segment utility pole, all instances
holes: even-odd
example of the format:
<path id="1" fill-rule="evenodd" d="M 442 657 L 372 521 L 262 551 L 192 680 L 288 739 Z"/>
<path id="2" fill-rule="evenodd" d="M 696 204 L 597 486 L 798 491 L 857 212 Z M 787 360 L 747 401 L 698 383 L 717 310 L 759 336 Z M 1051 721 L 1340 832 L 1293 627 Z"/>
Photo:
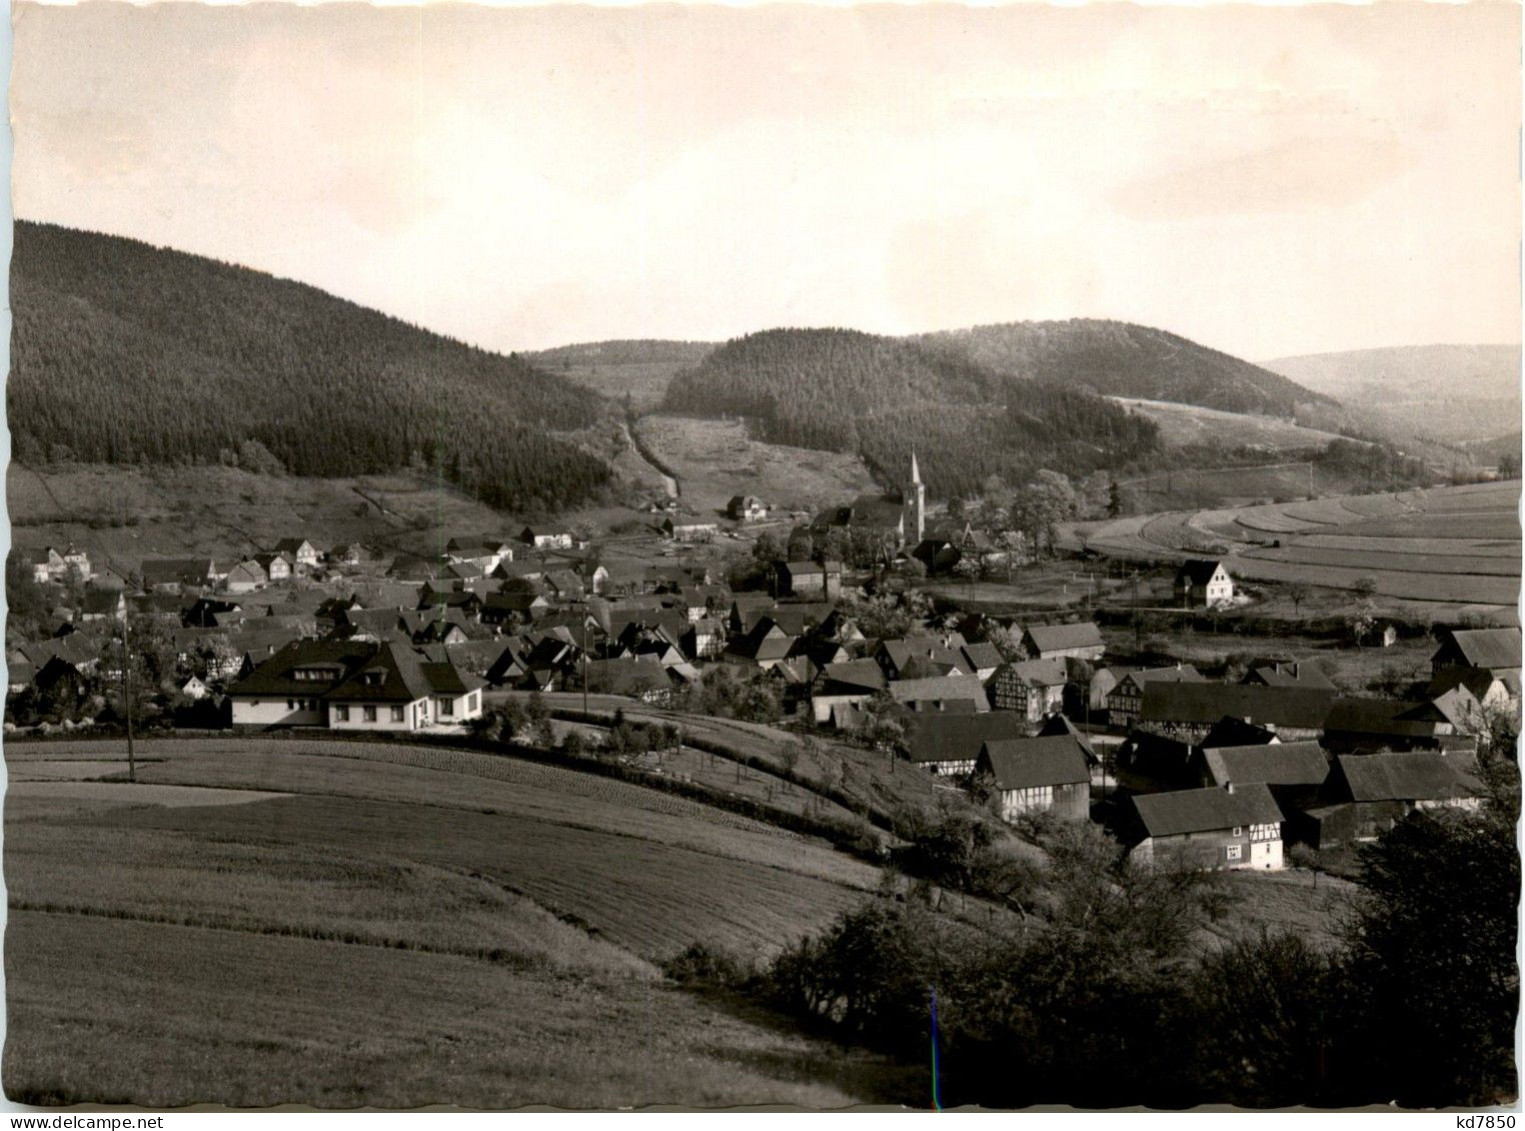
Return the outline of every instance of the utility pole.
<path id="1" fill-rule="evenodd" d="M 1132 616 L 1134 627 L 1136 653 L 1141 652 L 1141 627 L 1139 619 L 1138 573 L 1136 568 L 1132 574 L 1133 605 Z"/>
<path id="2" fill-rule="evenodd" d="M 589 707 L 588 702 L 588 636 L 587 613 L 585 609 L 582 620 L 582 641 L 583 709 L 586 721 Z"/>

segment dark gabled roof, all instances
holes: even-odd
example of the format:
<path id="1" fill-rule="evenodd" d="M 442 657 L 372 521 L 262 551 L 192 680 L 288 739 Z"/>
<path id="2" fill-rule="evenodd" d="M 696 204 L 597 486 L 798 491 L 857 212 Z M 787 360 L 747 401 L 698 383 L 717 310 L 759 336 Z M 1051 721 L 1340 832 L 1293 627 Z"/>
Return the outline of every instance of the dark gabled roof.
<path id="1" fill-rule="evenodd" d="M 1522 642 L 1520 628 L 1493 628 L 1488 629 L 1454 630 L 1437 654 L 1437 658 L 1454 653 L 1464 661 L 1467 667 L 1517 669 L 1521 667 Z"/>
<path id="2" fill-rule="evenodd" d="M 1372 735 L 1402 737 L 1429 737 L 1434 735 L 1439 712 L 1435 711 L 1430 718 L 1412 717 L 1416 708 L 1433 707 L 1433 704 L 1378 698 L 1342 698 L 1334 699 L 1324 726 L 1331 733 Z"/>
<path id="3" fill-rule="evenodd" d="M 823 693 L 851 693 L 855 691 L 875 691 L 884 689 L 888 682 L 881 668 L 873 660 L 861 659 L 826 664 L 823 669 Z"/>
<path id="4" fill-rule="evenodd" d="M 213 562 L 209 559 L 146 559 L 142 562 L 141 571 L 145 586 L 174 582 L 196 584 L 205 582 L 212 572 Z"/>
<path id="5" fill-rule="evenodd" d="M 947 701 L 969 701 L 983 705 L 987 698 L 984 686 L 976 677 L 962 674 L 951 674 L 946 676 L 895 681 L 890 684 L 888 690 L 898 703 L 940 700 Z"/>
<path id="6" fill-rule="evenodd" d="M 972 670 L 989 669 L 998 668 L 1002 662 L 1002 657 L 999 651 L 993 644 L 982 642 L 965 644 L 961 649 L 963 656 Z"/>
<path id="7" fill-rule="evenodd" d="M 1051 657 L 1046 659 L 1038 659 L 1008 663 L 997 672 L 996 679 L 1014 677 L 1026 687 L 1048 687 L 1064 685 L 1068 679 L 1068 670 L 1063 658 Z"/>
<path id="8" fill-rule="evenodd" d="M 1212 784 L 1219 786 L 1252 784 L 1317 786 L 1323 783 L 1329 772 L 1329 760 L 1317 742 L 1308 741 L 1203 749 L 1203 760 Z"/>
<path id="9" fill-rule="evenodd" d="M 1187 664 L 1175 664 L 1161 667 L 1130 670 L 1118 680 L 1119 685 L 1130 680 L 1142 690 L 1148 683 L 1204 683 L 1208 682 L 1194 666 Z"/>
<path id="10" fill-rule="evenodd" d="M 380 644 L 370 656 L 353 668 L 346 678 L 328 692 L 327 698 L 333 701 L 410 702 L 423 698 L 430 693 L 431 685 L 423 669 L 423 661 L 413 649 L 389 640 Z"/>
<path id="11" fill-rule="evenodd" d="M 295 554 L 305 545 L 314 550 L 318 549 L 316 545 L 307 539 L 299 537 L 289 537 L 278 540 L 273 546 L 273 550 L 277 552 Z"/>
<path id="12" fill-rule="evenodd" d="M 1028 626 L 1027 635 L 1033 645 L 1041 653 L 1079 648 L 1102 647 L 1103 641 L 1098 626 L 1091 622 L 1081 622 L 1074 624 L 1044 625 Z"/>
<path id="13" fill-rule="evenodd" d="M 1012 712 L 989 712 L 975 715 L 912 715 L 905 719 L 905 742 L 910 762 L 921 764 L 952 761 L 974 761 L 984 743 L 991 740 L 1027 737 L 1026 719 Z"/>
<path id="14" fill-rule="evenodd" d="M 1191 559 L 1182 563 L 1177 574 L 1177 580 L 1188 580 L 1192 585 L 1205 586 L 1223 563 L 1216 559 Z"/>
<path id="15" fill-rule="evenodd" d="M 374 645 L 340 641 L 299 641 L 285 645 L 246 677 L 228 688 L 228 694 L 249 696 L 266 695 L 274 697 L 319 694 L 337 685 L 357 666 L 366 662 L 374 652 Z M 294 679 L 292 673 L 295 669 L 332 667 L 334 676 L 329 680 Z M 244 646 L 250 635 L 246 633 L 234 638 L 235 646 Z"/>
<path id="16" fill-rule="evenodd" d="M 80 608 L 82 613 L 95 614 L 115 614 L 124 601 L 123 591 L 119 589 L 103 589 L 87 588 L 83 591 Z"/>
<path id="17" fill-rule="evenodd" d="M 437 695 L 462 695 L 485 686 L 484 681 L 462 671 L 449 659 L 441 661 L 425 661 L 420 666 L 430 692 Z"/>
<path id="18" fill-rule="evenodd" d="M 1335 699 L 1334 690 L 1299 687 L 1287 688 L 1211 683 L 1180 683 L 1152 681 L 1145 684 L 1141 710 L 1141 721 L 1209 725 L 1227 716 L 1256 723 L 1303 729 L 1321 729 Z"/>
<path id="19" fill-rule="evenodd" d="M 1348 788 L 1350 799 L 1357 802 L 1433 800 L 1475 796 L 1479 791 L 1477 781 L 1456 763 L 1455 757 L 1437 753 L 1384 753 L 1361 755 L 1342 755 L 1337 758 L 1338 771 Z"/>
<path id="20" fill-rule="evenodd" d="M 781 568 L 785 570 L 793 577 L 826 573 L 842 573 L 842 564 L 837 561 L 828 560 L 821 563 L 810 561 L 792 561 L 784 563 Z"/>
<path id="21" fill-rule="evenodd" d="M 1297 662 L 1287 663 L 1273 662 L 1266 664 L 1257 664 L 1249 671 L 1241 682 L 1248 684 L 1257 682 L 1267 686 L 1294 687 L 1309 687 L 1334 689 L 1335 685 L 1323 671 L 1311 663 Z"/>
<path id="22" fill-rule="evenodd" d="M 1221 830 L 1258 824 L 1281 823 L 1285 818 L 1265 784 L 1248 784 L 1230 791 L 1213 787 L 1134 796 L 1131 801 L 1146 833 L 1152 838 Z"/>
<path id="23" fill-rule="evenodd" d="M 986 741 L 979 757 L 982 766 L 987 765 L 993 774 L 998 788 L 1006 790 L 1073 784 L 1090 781 L 1090 773 L 1085 752 L 1080 743 L 1071 735 L 1039 737 Z"/>

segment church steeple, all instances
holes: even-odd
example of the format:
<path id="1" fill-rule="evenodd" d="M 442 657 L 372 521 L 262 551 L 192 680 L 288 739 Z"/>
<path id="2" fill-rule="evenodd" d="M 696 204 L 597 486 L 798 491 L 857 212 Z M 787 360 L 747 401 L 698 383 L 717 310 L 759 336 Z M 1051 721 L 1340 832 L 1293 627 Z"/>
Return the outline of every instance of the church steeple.
<path id="1" fill-rule="evenodd" d="M 919 545 L 925 536 L 925 487 L 921 479 L 918 463 L 913 449 L 911 459 L 910 489 L 907 493 L 906 504 L 911 513 L 907 517 L 907 534 L 914 530 L 914 544 Z"/>

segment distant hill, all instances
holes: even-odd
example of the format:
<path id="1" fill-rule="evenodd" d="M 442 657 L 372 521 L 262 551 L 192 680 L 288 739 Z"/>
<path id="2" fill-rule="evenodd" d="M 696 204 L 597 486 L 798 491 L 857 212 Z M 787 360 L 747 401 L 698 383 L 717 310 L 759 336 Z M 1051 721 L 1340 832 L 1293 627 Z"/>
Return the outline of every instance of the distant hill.
<path id="1" fill-rule="evenodd" d="M 746 417 L 756 438 L 772 443 L 860 454 L 886 481 L 899 482 L 914 447 L 933 495 L 972 494 L 992 472 L 1016 482 L 1041 466 L 1077 475 L 1126 464 L 1158 448 L 1158 430 L 1152 422 L 1086 390 L 1044 381 L 1021 382 L 958 354 L 899 339 L 840 329 L 777 329 L 745 336 L 717 348 L 695 367 L 675 376 L 667 390 L 663 411 L 680 415 Z"/>
<path id="2" fill-rule="evenodd" d="M 672 378 L 676 373 L 699 364 L 716 347 L 717 343 L 658 340 L 618 340 L 568 345 L 522 355 L 533 364 L 589 388 L 613 400 L 628 404 L 639 413 L 649 411 L 660 405 Z"/>
<path id="3" fill-rule="evenodd" d="M 335 476 L 382 473 L 408 466 L 427 467 L 494 507 L 529 510 L 574 505 L 596 494 L 610 478 L 609 467 L 574 444 L 550 434 L 588 428 L 604 415 L 604 404 L 559 376 L 542 372 L 518 357 L 493 354 L 415 327 L 300 283 L 135 241 L 22 221 L 16 224 L 11 280 L 14 329 L 7 396 L 14 451 L 23 462 L 71 459 L 95 463 L 279 465 L 298 475 Z"/>
<path id="4" fill-rule="evenodd" d="M 1498 435 L 1510 423 L 1521 419 L 1521 347 L 1516 345 L 1430 345 L 1386 348 L 1282 358 L 1265 363 L 1267 368 L 1329 395 L 1383 427 L 1442 442 L 1481 440 Z"/>
<path id="5" fill-rule="evenodd" d="M 1078 319 L 1064 321 L 1007 323 L 922 335 L 912 340 L 942 354 L 961 356 L 1001 373 L 1020 378 L 1082 386 L 1104 395 L 1197 405 L 1232 412 L 1292 417 L 1297 404 L 1333 401 L 1333 396 L 1304 387 L 1277 373 L 1162 330 L 1115 321 Z"/>

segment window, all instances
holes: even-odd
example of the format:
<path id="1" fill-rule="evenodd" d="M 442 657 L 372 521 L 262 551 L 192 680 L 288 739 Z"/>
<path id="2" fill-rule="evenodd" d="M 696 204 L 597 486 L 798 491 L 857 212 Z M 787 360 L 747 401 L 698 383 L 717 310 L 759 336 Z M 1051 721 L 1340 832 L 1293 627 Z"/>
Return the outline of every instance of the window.
<path id="1" fill-rule="evenodd" d="M 296 705 L 293 699 L 287 699 L 287 710 L 291 711 L 296 709 Z"/>
<path id="2" fill-rule="evenodd" d="M 337 720 L 344 722 L 348 722 L 350 718 L 350 708 L 346 705 L 337 705 L 335 708 Z"/>
<path id="3" fill-rule="evenodd" d="M 400 723 L 405 721 L 405 708 L 401 706 L 393 706 L 391 709 L 391 721 Z"/>
<path id="4" fill-rule="evenodd" d="M 468 711 L 476 710 L 479 704 L 479 692 L 473 692 L 470 696 L 468 702 Z"/>
<path id="5" fill-rule="evenodd" d="M 1226 859 L 1232 861 L 1241 859 L 1242 853 L 1242 846 L 1238 845 L 1230 845 L 1226 847 Z"/>
<path id="6" fill-rule="evenodd" d="M 443 716 L 453 716 L 454 712 L 454 707 L 453 700 L 446 698 L 442 698 L 439 703 L 440 709 L 439 713 Z"/>
<path id="7" fill-rule="evenodd" d="M 362 707 L 363 721 L 368 722 L 373 722 L 377 721 L 377 707 L 369 705 Z"/>
<path id="8" fill-rule="evenodd" d="M 1243 835 L 1243 828 L 1240 826 L 1234 826 L 1231 831 L 1231 835 L 1236 838 Z"/>

